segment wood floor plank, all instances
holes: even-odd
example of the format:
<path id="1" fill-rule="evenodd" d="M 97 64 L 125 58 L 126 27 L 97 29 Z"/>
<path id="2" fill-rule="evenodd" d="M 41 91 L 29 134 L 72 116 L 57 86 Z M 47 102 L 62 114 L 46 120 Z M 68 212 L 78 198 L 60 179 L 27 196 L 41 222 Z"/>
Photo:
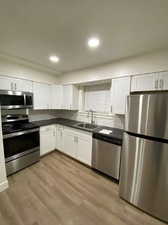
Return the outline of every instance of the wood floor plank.
<path id="1" fill-rule="evenodd" d="M 163 225 L 166 224 L 142 212 L 119 198 L 118 193 L 118 185 L 111 180 L 97 173 L 91 169 L 64 155 L 58 152 L 54 152 L 42 158 L 40 162 L 29 167 L 9 177 L 9 182 L 10 188 L 0 194 L 0 225 L 87 225 Z"/>

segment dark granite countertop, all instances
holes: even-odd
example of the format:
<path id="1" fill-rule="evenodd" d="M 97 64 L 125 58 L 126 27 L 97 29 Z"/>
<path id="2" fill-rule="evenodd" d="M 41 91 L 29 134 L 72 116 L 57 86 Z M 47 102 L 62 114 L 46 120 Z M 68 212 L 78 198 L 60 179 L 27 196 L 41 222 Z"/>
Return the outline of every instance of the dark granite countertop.
<path id="1" fill-rule="evenodd" d="M 68 126 L 72 126 L 77 123 L 77 121 L 61 118 L 53 118 L 55 119 L 51 119 L 36 121 L 32 121 L 32 123 L 33 123 L 41 127 L 41 126 L 45 126 L 54 124 L 58 124 Z"/>
<path id="2" fill-rule="evenodd" d="M 92 135 L 97 134 L 105 138 L 107 137 L 112 139 L 116 140 L 116 143 L 120 145 L 122 144 L 123 134 L 124 131 L 122 129 L 114 128 L 106 126 L 101 126 L 97 125 L 98 127 L 92 130 L 86 129 L 87 128 L 78 127 L 77 124 L 82 123 L 84 122 L 80 121 L 77 121 L 68 119 L 60 118 L 53 118 L 55 119 L 51 119 L 36 121 L 32 121 L 33 123 L 34 124 L 41 127 L 41 126 L 45 126 L 55 124 L 57 124 L 82 130 L 93 133 L 94 134 Z M 100 134 L 99 131 L 103 129 L 107 129 L 112 131 L 112 133 L 107 135 L 108 134 Z"/>
<path id="3" fill-rule="evenodd" d="M 97 128 L 93 131 L 93 137 L 103 140 L 108 142 L 108 141 L 114 144 L 121 145 L 122 145 L 123 136 L 124 130 L 116 128 L 109 127 L 105 126 L 101 126 Z M 112 133 L 108 134 L 106 134 L 98 133 L 103 129 L 104 129 L 112 131 Z"/>

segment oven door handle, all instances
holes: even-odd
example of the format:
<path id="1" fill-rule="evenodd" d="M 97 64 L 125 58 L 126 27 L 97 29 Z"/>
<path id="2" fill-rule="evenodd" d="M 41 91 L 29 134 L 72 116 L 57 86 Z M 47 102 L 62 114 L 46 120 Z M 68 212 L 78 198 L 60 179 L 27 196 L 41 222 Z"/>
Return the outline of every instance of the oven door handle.
<path id="1" fill-rule="evenodd" d="M 36 129 L 32 129 L 24 131 L 17 132 L 3 135 L 3 139 L 6 139 L 15 137 L 20 136 L 26 134 L 33 133 L 39 131 L 39 128 L 34 128 Z"/>

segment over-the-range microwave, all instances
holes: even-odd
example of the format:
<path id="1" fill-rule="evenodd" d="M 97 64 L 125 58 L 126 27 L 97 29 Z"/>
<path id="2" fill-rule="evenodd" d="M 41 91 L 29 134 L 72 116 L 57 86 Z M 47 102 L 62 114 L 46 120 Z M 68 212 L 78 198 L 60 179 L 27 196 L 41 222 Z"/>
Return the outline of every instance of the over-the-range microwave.
<path id="1" fill-rule="evenodd" d="M 28 92 L 14 91 L 4 90 L 0 90 L 0 103 L 1 109 L 17 109 L 28 108 L 32 108 L 33 106 L 33 94 Z"/>

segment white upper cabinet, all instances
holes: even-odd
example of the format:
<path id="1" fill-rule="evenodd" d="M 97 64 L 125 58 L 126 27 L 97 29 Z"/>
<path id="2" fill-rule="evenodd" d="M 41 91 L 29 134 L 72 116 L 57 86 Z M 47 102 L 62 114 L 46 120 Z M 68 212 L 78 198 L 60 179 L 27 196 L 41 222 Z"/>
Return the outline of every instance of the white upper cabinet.
<path id="1" fill-rule="evenodd" d="M 116 114 L 125 114 L 126 102 L 126 98 L 130 93 L 130 77 L 124 77 L 122 78 L 118 78 L 112 79 L 111 94 L 111 113 Z"/>
<path id="2" fill-rule="evenodd" d="M 157 72 L 159 73 L 154 73 L 143 75 L 134 76 L 132 77 L 131 86 L 131 92 L 151 91 L 157 91 L 164 90 L 168 90 L 168 72 Z"/>
<path id="3" fill-rule="evenodd" d="M 157 81 L 158 82 L 156 78 L 157 78 L 157 74 L 152 74 L 148 75 L 145 75 L 133 76 L 131 82 L 131 92 L 135 92 L 140 91 L 138 92 L 145 91 L 151 91 L 156 90 L 156 89 L 158 85 Z"/>
<path id="4" fill-rule="evenodd" d="M 33 82 L 31 81 L 19 79 L 17 79 L 17 81 L 15 83 L 16 92 L 17 91 L 32 92 L 33 92 Z"/>
<path id="5" fill-rule="evenodd" d="M 158 84 L 158 88 L 161 90 L 168 90 L 168 71 L 166 72 L 162 72 L 158 73 L 158 77 L 159 79 Z"/>
<path id="6" fill-rule="evenodd" d="M 32 92 L 33 90 L 33 82 L 31 81 L 20 79 L 18 79 L 6 77 L 1 76 L 0 79 L 0 90 L 6 90 L 17 91 Z"/>
<path id="7" fill-rule="evenodd" d="M 47 84 L 34 82 L 33 85 L 34 101 L 34 109 L 38 110 L 45 109 L 50 109 L 51 107 L 51 85 L 49 85 Z"/>
<path id="8" fill-rule="evenodd" d="M 14 88 L 13 84 L 11 79 L 9 78 L 0 77 L 0 90 L 13 90 Z"/>
<path id="9" fill-rule="evenodd" d="M 63 85 L 63 97 L 62 108 L 68 110 L 78 110 L 78 98 L 79 92 L 77 87 L 73 85 Z"/>
<path id="10" fill-rule="evenodd" d="M 51 109 L 62 109 L 63 95 L 63 86 L 61 85 L 52 85 L 51 88 Z"/>

